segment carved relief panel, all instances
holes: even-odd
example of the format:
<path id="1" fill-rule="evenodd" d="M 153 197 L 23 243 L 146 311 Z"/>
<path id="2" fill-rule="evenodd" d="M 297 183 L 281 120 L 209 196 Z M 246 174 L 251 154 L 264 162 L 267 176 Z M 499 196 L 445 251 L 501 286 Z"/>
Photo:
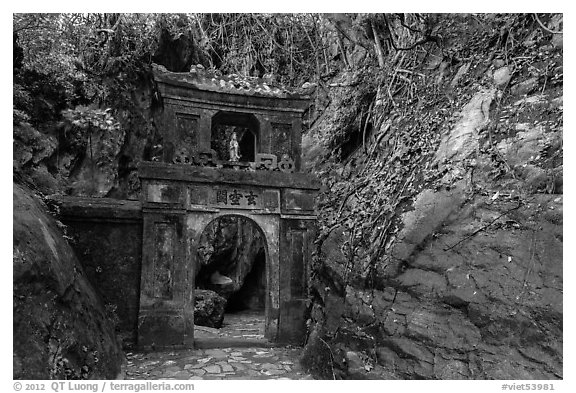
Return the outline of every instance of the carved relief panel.
<path id="1" fill-rule="evenodd" d="M 179 140 L 183 142 L 187 147 L 192 147 L 198 144 L 199 121 L 200 117 L 195 115 L 184 113 L 176 113 L 176 120 L 177 136 Z"/>
<path id="2" fill-rule="evenodd" d="M 285 154 L 292 158 L 292 124 L 281 123 L 271 122 L 272 132 L 272 153 L 278 155 L 276 156 L 281 157 Z"/>
<path id="3" fill-rule="evenodd" d="M 175 245 L 177 241 L 176 234 L 175 225 L 168 223 L 155 223 L 154 228 L 155 237 L 154 242 L 155 246 L 154 250 L 152 271 L 154 276 L 153 298 L 158 298 L 170 300 L 173 296 L 174 257 Z"/>

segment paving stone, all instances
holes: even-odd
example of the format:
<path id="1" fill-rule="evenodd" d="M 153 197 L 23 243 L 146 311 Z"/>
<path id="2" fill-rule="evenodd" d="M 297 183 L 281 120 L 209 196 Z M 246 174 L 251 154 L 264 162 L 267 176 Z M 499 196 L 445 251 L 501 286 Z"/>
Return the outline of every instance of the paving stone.
<path id="1" fill-rule="evenodd" d="M 223 364 L 221 368 L 224 373 L 233 372 L 234 370 L 232 366 L 228 364 Z"/>
<path id="2" fill-rule="evenodd" d="M 247 368 L 244 364 L 240 363 L 230 363 L 231 367 L 232 366 L 238 371 L 246 370 Z"/>
<path id="3" fill-rule="evenodd" d="M 263 374 L 268 375 L 270 376 L 275 375 L 285 374 L 287 372 L 284 370 L 278 370 L 272 369 L 270 370 L 262 371 Z"/>
<path id="4" fill-rule="evenodd" d="M 279 366 L 274 364 L 268 363 L 266 363 L 262 365 L 262 368 L 265 369 L 279 369 Z"/>
<path id="5" fill-rule="evenodd" d="M 206 350 L 206 355 L 210 356 L 217 359 L 227 358 L 228 356 L 229 355 L 225 352 L 219 349 L 209 349 L 211 350 Z"/>
<path id="6" fill-rule="evenodd" d="M 259 376 L 260 374 L 259 372 L 254 370 L 249 369 L 247 370 L 246 371 L 246 375 L 251 376 Z"/>
<path id="7" fill-rule="evenodd" d="M 212 374 L 217 374 L 221 372 L 221 370 L 220 366 L 216 365 L 211 365 L 204 367 L 204 369 L 207 373 Z"/>
<path id="8" fill-rule="evenodd" d="M 187 379 L 190 375 L 190 373 L 186 371 L 179 371 L 179 372 L 173 375 L 172 377 L 176 379 Z"/>
<path id="9" fill-rule="evenodd" d="M 163 369 L 165 373 L 169 372 L 171 373 L 180 371 L 182 369 L 178 366 L 168 366 L 170 367 L 163 368 Z"/>
<path id="10" fill-rule="evenodd" d="M 188 363 L 192 363 L 190 364 L 196 363 L 199 359 L 204 358 L 206 358 L 207 357 L 203 354 L 196 354 L 198 355 L 191 356 L 187 356 L 180 359 L 180 362 Z"/>
<path id="11" fill-rule="evenodd" d="M 206 374 L 206 370 L 202 369 L 193 369 L 195 370 L 191 370 L 194 375 L 201 376 Z"/>

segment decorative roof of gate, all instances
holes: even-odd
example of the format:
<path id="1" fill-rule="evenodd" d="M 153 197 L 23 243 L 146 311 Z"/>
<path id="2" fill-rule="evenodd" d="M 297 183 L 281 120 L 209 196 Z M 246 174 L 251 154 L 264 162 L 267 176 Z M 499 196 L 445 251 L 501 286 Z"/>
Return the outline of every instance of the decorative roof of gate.
<path id="1" fill-rule="evenodd" d="M 201 66 L 192 66 L 190 72 L 177 73 L 168 71 L 164 66 L 153 64 L 153 68 L 156 75 L 162 79 L 166 79 L 171 81 L 184 83 L 200 90 L 223 93 L 276 98 L 305 99 L 309 99 L 311 94 L 314 90 L 314 85 L 306 83 L 299 89 L 291 89 L 271 83 L 262 78 L 241 76 L 236 74 L 223 75 L 218 71 L 206 70 Z"/>

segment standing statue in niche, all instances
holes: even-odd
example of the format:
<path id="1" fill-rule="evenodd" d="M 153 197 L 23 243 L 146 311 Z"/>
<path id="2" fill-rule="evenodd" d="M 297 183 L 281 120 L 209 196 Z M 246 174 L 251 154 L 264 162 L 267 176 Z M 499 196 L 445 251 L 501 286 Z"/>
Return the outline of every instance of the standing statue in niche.
<path id="1" fill-rule="evenodd" d="M 231 139 L 229 145 L 229 153 L 230 157 L 229 160 L 234 162 L 238 162 L 240 158 L 239 151 L 239 144 L 237 140 L 237 137 L 236 132 L 232 132 Z"/>

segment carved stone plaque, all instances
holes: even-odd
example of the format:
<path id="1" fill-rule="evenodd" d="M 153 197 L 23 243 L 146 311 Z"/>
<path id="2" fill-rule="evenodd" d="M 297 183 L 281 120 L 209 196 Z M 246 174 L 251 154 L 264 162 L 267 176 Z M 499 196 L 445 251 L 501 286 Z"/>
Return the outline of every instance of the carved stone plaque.
<path id="1" fill-rule="evenodd" d="M 197 138 L 198 132 L 199 117 L 194 115 L 182 113 L 176 113 L 177 125 L 177 131 L 179 140 L 187 146 L 189 147 L 196 146 L 198 142 Z"/>

